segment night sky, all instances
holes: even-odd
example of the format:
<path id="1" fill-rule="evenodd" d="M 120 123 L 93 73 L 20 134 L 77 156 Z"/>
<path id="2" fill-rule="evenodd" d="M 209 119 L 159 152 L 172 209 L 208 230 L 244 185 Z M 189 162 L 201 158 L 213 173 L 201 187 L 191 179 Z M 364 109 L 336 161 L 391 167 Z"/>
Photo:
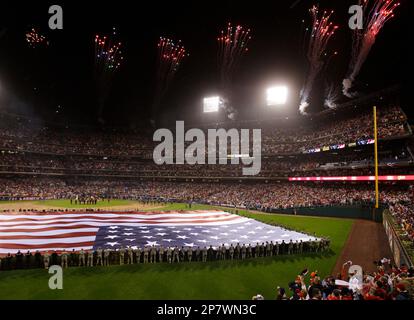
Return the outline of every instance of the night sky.
<path id="1" fill-rule="evenodd" d="M 202 119 L 202 96 L 218 93 L 217 36 L 229 21 L 251 28 L 253 37 L 247 53 L 235 75 L 233 86 L 233 104 L 242 118 L 297 115 L 299 93 L 308 66 L 303 49 L 303 23 L 310 25 L 308 10 L 315 2 L 302 0 L 276 1 L 162 1 L 146 2 L 118 1 L 107 2 L 99 1 L 13 1 L 0 3 L 0 108 L 15 113 L 20 113 L 55 121 L 96 124 L 98 104 L 94 75 L 94 36 L 111 32 L 112 28 L 116 27 L 124 47 L 125 61 L 114 78 L 104 108 L 103 118 L 107 124 L 116 125 L 147 123 L 150 117 L 155 85 L 157 43 L 159 36 L 181 39 L 190 55 L 182 65 L 162 102 L 158 119 Z M 409 19 L 414 17 L 413 12 L 407 1 L 402 1 L 395 18 L 387 23 L 381 32 L 357 80 L 357 88 L 362 93 L 367 93 L 396 84 L 401 84 L 403 90 L 408 87 L 409 70 L 412 65 L 408 39 L 412 39 L 412 28 Z M 316 82 L 312 95 L 310 112 L 322 111 L 323 89 L 326 83 L 340 84 L 347 70 L 351 41 L 351 32 L 348 27 L 348 7 L 358 1 L 319 1 L 320 8 L 336 9 L 331 19 L 341 27 L 327 48 L 330 52 L 339 51 Z M 277 110 L 265 109 L 264 88 L 274 83 L 286 83 L 290 89 L 289 104 Z M 54 4 L 63 5 L 64 30 L 48 30 L 48 7 Z M 25 41 L 25 33 L 35 26 L 49 41 L 48 47 L 30 48 Z M 220 115 L 207 115 L 203 120 L 216 121 Z M 409 97 L 403 92 L 403 102 Z"/>

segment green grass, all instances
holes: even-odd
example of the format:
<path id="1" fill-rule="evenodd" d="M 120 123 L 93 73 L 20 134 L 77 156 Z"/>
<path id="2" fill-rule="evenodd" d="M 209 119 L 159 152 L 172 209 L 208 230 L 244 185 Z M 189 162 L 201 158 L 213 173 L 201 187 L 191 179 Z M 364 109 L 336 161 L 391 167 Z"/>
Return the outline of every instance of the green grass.
<path id="1" fill-rule="evenodd" d="M 62 208 L 75 209 L 97 208 L 108 207 L 122 206 L 136 204 L 138 208 L 142 203 L 138 201 L 128 200 L 120 200 L 114 199 L 109 202 L 105 200 L 106 201 L 98 201 L 97 205 L 83 204 L 78 204 L 70 203 L 70 200 L 64 200 L 60 199 L 58 200 L 45 200 L 33 201 L 29 200 L 15 201 L 0 201 L 0 205 L 30 202 L 31 203 L 38 205 L 54 207 Z M 165 205 L 160 204 L 160 208 L 155 210 L 188 210 L 187 204 L 182 203 L 173 203 Z M 211 208 L 211 207 L 203 205 L 193 205 L 192 209 L 204 209 L 208 207 Z M 153 211 L 156 209 L 143 209 L 143 211 Z M 159 205 L 155 204 L 154 206 L 156 207 Z"/>
<path id="2" fill-rule="evenodd" d="M 323 277 L 330 274 L 342 249 L 354 220 L 344 219 L 260 214 L 241 211 L 239 213 L 267 223 L 280 225 L 320 236 L 331 237 L 331 251 L 323 254 L 314 254 L 283 256 L 242 261 L 226 261 L 202 263 L 194 263 L 142 265 L 132 265 L 88 268 L 69 268 L 64 271 L 63 290 L 49 290 L 48 285 L 49 274 L 44 270 L 39 269 L 31 270 L 21 270 L 9 272 L 0 272 L 0 299 L 250 299 L 253 294 L 262 293 L 268 299 L 273 299 L 275 295 L 275 289 L 278 285 L 287 287 L 288 282 L 292 281 L 298 273 L 305 268 L 312 270 L 317 269 Z M 172 204 L 166 206 L 162 210 L 175 210 L 186 209 L 186 204 Z M 203 205 L 193 205 L 192 209 L 200 209 L 211 208 Z"/>
<path id="3" fill-rule="evenodd" d="M 52 207 L 73 208 L 89 208 L 94 207 L 92 208 L 108 207 L 133 204 L 136 201 L 124 200 L 111 200 L 110 202 L 106 201 L 98 201 L 97 205 L 83 204 L 74 204 L 74 201 L 71 205 L 70 200 L 42 200 L 40 201 L 34 201 L 34 204 L 48 206 Z"/>

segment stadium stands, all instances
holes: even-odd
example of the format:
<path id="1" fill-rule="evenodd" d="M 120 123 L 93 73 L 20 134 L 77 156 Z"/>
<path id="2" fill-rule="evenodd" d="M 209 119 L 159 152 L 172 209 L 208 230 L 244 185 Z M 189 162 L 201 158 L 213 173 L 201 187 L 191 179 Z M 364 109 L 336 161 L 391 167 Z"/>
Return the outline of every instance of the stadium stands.
<path id="1" fill-rule="evenodd" d="M 139 132 L 131 131 L 127 132 L 111 131 L 92 131 L 88 128 L 79 128 L 75 130 L 68 128 L 45 126 L 41 123 L 33 123 L 26 119 L 3 114 L 0 117 L 3 129 L 0 133 L 0 147 L 4 149 L 17 150 L 26 152 L 49 153 L 60 155 L 68 155 L 72 154 L 114 156 L 141 156 L 148 153 L 152 154 L 153 147 L 152 138 L 147 132 Z M 315 127 L 307 127 L 275 129 L 271 122 L 267 129 L 265 123 L 261 124 L 265 126 L 262 139 L 263 149 L 264 154 L 288 154 L 303 153 L 310 149 L 325 146 L 352 143 L 373 138 L 371 126 L 373 116 L 368 113 L 356 117 L 324 125 L 315 131 Z M 407 126 L 406 117 L 399 107 L 389 107 L 381 110 L 379 125 L 379 138 L 384 139 L 402 137 L 410 134 Z M 250 122 L 250 126 L 255 124 Z"/>
<path id="2" fill-rule="evenodd" d="M 289 283 L 289 291 L 287 292 L 285 288 L 277 287 L 276 300 L 330 300 L 334 301 L 343 300 L 410 300 L 413 295 L 413 291 L 414 269 L 404 265 L 399 268 L 391 265 L 389 259 L 381 259 L 377 264 L 377 271 L 361 275 L 355 272 L 347 273 L 348 269 L 352 265 L 351 261 L 344 263 L 343 269 L 340 275 L 330 276 L 322 279 L 319 275 L 317 271 L 311 272 L 309 280 L 305 279 L 309 272 L 305 270 Z M 290 298 L 288 298 L 287 293 L 289 294 Z"/>
<path id="3" fill-rule="evenodd" d="M 257 125 L 262 128 L 262 170 L 258 176 L 248 178 L 242 175 L 242 165 L 155 165 L 152 159 L 152 130 L 108 129 L 81 127 L 72 128 L 56 124 L 38 123 L 15 115 L 0 114 L 0 123 L 3 128 L 0 132 L 0 199 L 6 200 L 27 199 L 63 199 L 81 197 L 135 199 L 146 201 L 172 201 L 193 202 L 261 210 L 357 204 L 372 205 L 374 198 L 373 183 L 288 183 L 288 177 L 349 176 L 370 175 L 374 174 L 372 149 L 373 135 L 371 126 L 372 116 L 369 109 L 330 115 L 329 122 L 325 116 L 320 120 L 316 117 L 306 126 L 276 126 L 271 122 L 230 123 L 229 126 L 253 128 Z M 380 173 L 384 175 L 402 175 L 413 174 L 412 132 L 405 115 L 399 107 L 391 105 L 379 109 L 379 159 Z M 406 183 L 394 184 L 390 182 L 381 184 L 380 201 L 389 208 L 396 222 L 403 230 L 401 237 L 412 243 L 414 239 L 413 224 L 412 188 Z"/>

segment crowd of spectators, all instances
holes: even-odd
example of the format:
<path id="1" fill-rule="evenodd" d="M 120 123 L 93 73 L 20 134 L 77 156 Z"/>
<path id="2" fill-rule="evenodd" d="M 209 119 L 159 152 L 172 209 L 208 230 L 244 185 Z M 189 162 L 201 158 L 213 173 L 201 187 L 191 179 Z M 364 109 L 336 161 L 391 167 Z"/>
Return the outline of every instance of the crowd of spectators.
<path id="1" fill-rule="evenodd" d="M 373 118 L 371 114 L 366 114 L 360 115 L 341 121 L 335 121 L 321 127 L 309 129 L 293 128 L 287 130 L 273 129 L 267 132 L 264 130 L 262 139 L 264 152 L 271 153 L 289 153 L 297 151 L 304 152 L 310 149 L 315 148 L 340 144 L 345 144 L 373 138 L 373 132 L 372 128 Z M 407 119 L 399 107 L 390 107 L 381 110 L 378 115 L 378 134 L 379 138 L 386 138 L 404 135 L 408 133 L 405 125 Z"/>
<path id="2" fill-rule="evenodd" d="M 49 126 L 39 123 L 32 123 L 26 119 L 11 119 L 9 115 L 0 114 L 0 123 L 2 127 L 0 134 L 0 148 L 3 149 L 67 155 L 79 154 L 88 155 L 119 156 L 150 156 L 154 147 L 150 130 L 100 130 L 88 128 L 72 128 Z M 355 115 L 355 117 L 311 126 L 292 128 L 287 129 L 283 128 L 275 129 L 273 124 L 263 124 L 262 131 L 262 152 L 268 154 L 301 153 L 309 149 L 337 144 L 353 143 L 360 140 L 373 139 L 372 124 L 372 115 L 368 113 Z M 388 107 L 380 109 L 378 118 L 379 138 L 385 138 L 403 136 L 409 133 L 406 123 L 406 117 L 399 107 Z"/>
<path id="3" fill-rule="evenodd" d="M 51 174 L 80 175 L 147 177 L 239 177 L 243 176 L 242 170 L 245 165 L 225 164 L 165 165 L 157 165 L 152 160 L 81 156 L 62 156 L 26 153 L 20 152 L 0 152 L 0 172 L 15 172 Z M 356 153 L 351 157 L 337 157 L 330 160 L 321 156 L 317 157 L 300 157 L 266 158 L 262 159 L 259 177 L 319 176 L 371 175 L 373 171 L 373 160 L 369 153 Z M 382 174 L 409 174 L 407 167 L 412 163 L 412 159 L 406 149 L 392 155 L 388 153 L 381 155 L 379 164 L 382 168 Z M 405 167 L 399 171 L 395 168 L 400 165 Z"/>
<path id="4" fill-rule="evenodd" d="M 309 184 L 297 183 L 207 183 L 185 182 L 162 182 L 127 180 L 86 179 L 68 180 L 36 177 L 38 178 L 26 178 L 0 179 L 0 198 L 7 199 L 69 199 L 77 196 L 95 196 L 99 198 L 106 198 L 171 201 L 195 202 L 224 205 L 234 207 L 244 207 L 261 210 L 268 208 L 284 209 L 289 208 L 365 203 L 370 204 L 375 198 L 372 184 L 333 184 L 313 183 Z M 391 186 L 383 186 L 381 190 L 380 198 L 384 203 L 391 204 L 406 202 L 411 202 L 411 195 L 406 188 L 399 188 Z"/>
<path id="5" fill-rule="evenodd" d="M 0 114 L 0 123 L 2 127 L 0 134 L 0 173 L 13 173 L 61 175 L 82 175 L 136 177 L 199 177 L 204 178 L 233 177 L 241 177 L 243 165 L 155 165 L 152 159 L 153 144 L 150 130 L 127 130 L 79 128 L 70 128 L 54 126 L 48 126 L 25 119 L 17 119 L 13 116 Z M 307 158 L 303 156 L 274 156 L 284 153 L 302 153 L 308 148 L 343 143 L 372 138 L 370 126 L 373 117 L 368 113 L 318 126 L 311 126 L 286 129 L 275 129 L 274 126 L 263 125 L 262 151 L 273 156 L 263 157 L 259 177 L 320 176 L 373 175 L 373 158 L 364 154 L 358 157 L 356 153 L 348 159 L 341 157 L 335 160 L 323 159 L 322 155 Z M 380 109 L 379 118 L 380 137 L 400 136 L 407 134 L 406 117 L 398 106 Z M 400 170 L 392 168 L 395 164 L 412 162 L 410 154 L 406 149 L 399 147 L 398 153 L 381 155 L 380 162 L 383 174 L 408 174 L 406 168 Z"/>
<path id="6" fill-rule="evenodd" d="M 288 284 L 288 289 L 281 287 L 276 287 L 276 300 L 363 300 L 370 301 L 374 300 L 378 301 L 385 300 L 414 300 L 414 269 L 403 265 L 399 268 L 390 264 L 390 259 L 384 258 L 376 263 L 377 267 L 377 271 L 365 273 L 357 267 L 354 268 L 351 261 L 344 263 L 341 274 L 321 278 L 317 271 L 310 272 L 306 269 L 299 274 L 293 281 Z M 253 296 L 253 300 L 262 300 L 265 298 L 260 294 Z"/>
<path id="7" fill-rule="evenodd" d="M 48 126 L 25 119 L 17 119 L 13 116 L 0 114 L 0 174 L 0 199 L 49 199 L 110 198 L 147 200 L 196 202 L 262 210 L 352 204 L 372 204 L 374 200 L 372 184 L 301 184 L 279 183 L 242 184 L 236 179 L 231 183 L 194 182 L 192 178 L 201 178 L 211 182 L 216 178 L 224 177 L 241 178 L 243 165 L 154 165 L 152 158 L 153 145 L 152 130 L 124 130 L 80 128 L 69 128 L 58 126 Z M 334 159 L 331 155 L 325 159 L 320 157 L 302 154 L 312 148 L 351 143 L 372 138 L 372 116 L 369 112 L 350 116 L 336 121 L 319 123 L 315 121 L 312 125 L 284 128 L 262 124 L 262 166 L 259 177 L 280 178 L 291 176 L 344 176 L 373 174 L 373 158 L 362 152 L 359 156 L 354 154 Z M 386 187 L 381 189 L 380 200 L 390 206 L 390 211 L 403 231 L 402 236 L 414 243 L 414 218 L 411 193 L 405 188 Z M 402 137 L 410 133 L 406 117 L 398 106 L 379 109 L 378 124 L 380 138 Z M 405 147 L 380 155 L 381 174 L 410 174 L 410 167 L 397 168 L 401 162 L 411 163 L 411 152 Z M 180 177 L 188 182 L 159 182 L 144 180 L 152 177 L 173 179 Z M 27 178 L 17 178 L 16 174 L 30 176 Z"/>
<path id="8" fill-rule="evenodd" d="M 389 206 L 389 210 L 391 215 L 392 215 L 396 233 L 397 233 L 408 255 L 414 260 L 414 206 L 412 201 L 400 201 L 402 202 L 397 202 Z"/>
<path id="9" fill-rule="evenodd" d="M 389 207 L 390 211 L 396 222 L 401 228 L 403 232 L 401 235 L 404 238 L 408 239 L 414 243 L 414 207 L 411 202 L 406 203 L 397 203 Z"/>

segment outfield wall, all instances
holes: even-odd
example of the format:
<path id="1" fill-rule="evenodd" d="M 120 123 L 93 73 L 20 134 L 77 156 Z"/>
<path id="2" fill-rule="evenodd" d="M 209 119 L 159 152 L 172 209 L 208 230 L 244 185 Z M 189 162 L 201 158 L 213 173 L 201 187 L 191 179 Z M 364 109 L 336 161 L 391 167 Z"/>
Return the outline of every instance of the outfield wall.
<path id="1" fill-rule="evenodd" d="M 384 208 L 381 208 L 377 210 L 373 210 L 372 206 L 362 205 L 346 205 L 342 206 L 306 207 L 283 209 L 272 209 L 262 210 L 271 213 L 277 213 L 288 214 L 295 215 L 293 214 L 308 216 L 331 217 L 373 220 L 371 221 L 382 222 L 382 212 Z"/>

